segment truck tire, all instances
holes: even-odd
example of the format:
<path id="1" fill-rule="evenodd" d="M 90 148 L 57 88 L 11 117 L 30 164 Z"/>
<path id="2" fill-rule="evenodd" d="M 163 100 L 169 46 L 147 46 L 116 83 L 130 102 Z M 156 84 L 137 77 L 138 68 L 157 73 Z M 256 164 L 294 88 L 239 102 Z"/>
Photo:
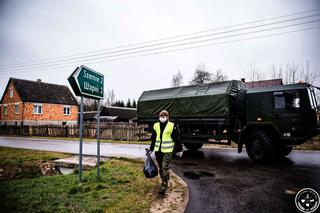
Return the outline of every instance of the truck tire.
<path id="1" fill-rule="evenodd" d="M 279 147 L 279 155 L 280 157 L 284 157 L 290 154 L 293 149 L 293 146 L 287 146 L 283 145 Z"/>
<path id="2" fill-rule="evenodd" d="M 246 150 L 248 155 L 253 162 L 257 162 L 257 163 L 270 161 L 275 159 L 274 155 L 276 150 L 275 145 L 272 140 L 272 137 L 264 131 L 259 129 L 254 129 L 251 133 L 247 139 L 246 144 Z"/>
<path id="3" fill-rule="evenodd" d="M 203 146 L 203 143 L 184 143 L 184 145 L 187 149 L 191 151 L 195 151 L 199 149 Z"/>

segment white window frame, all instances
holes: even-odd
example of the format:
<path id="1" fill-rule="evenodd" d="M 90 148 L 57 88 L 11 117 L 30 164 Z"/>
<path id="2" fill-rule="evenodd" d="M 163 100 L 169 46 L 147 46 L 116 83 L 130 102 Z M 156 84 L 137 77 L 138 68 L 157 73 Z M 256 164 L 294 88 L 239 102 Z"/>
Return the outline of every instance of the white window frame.
<path id="1" fill-rule="evenodd" d="M 12 98 L 13 98 L 13 88 L 10 88 L 9 91 L 9 97 Z"/>
<path id="2" fill-rule="evenodd" d="M 14 114 L 19 114 L 19 104 L 15 104 L 14 107 Z M 16 108 L 17 106 L 17 110 L 16 112 Z"/>
<path id="3" fill-rule="evenodd" d="M 63 106 L 63 115 L 69 115 L 67 116 L 71 115 L 71 106 Z M 70 109 L 68 110 L 64 111 L 66 110 L 64 109 Z M 69 113 L 66 112 L 69 111 Z"/>
<path id="4" fill-rule="evenodd" d="M 6 115 L 7 115 L 8 110 L 8 106 L 6 105 L 2 105 L 4 106 L 3 110 L 3 114 Z"/>
<path id="5" fill-rule="evenodd" d="M 39 114 L 43 114 L 43 104 L 33 104 L 33 114 Z M 41 112 L 39 113 L 39 107 L 41 107 Z M 35 112 L 35 107 L 37 107 L 37 112 Z"/>

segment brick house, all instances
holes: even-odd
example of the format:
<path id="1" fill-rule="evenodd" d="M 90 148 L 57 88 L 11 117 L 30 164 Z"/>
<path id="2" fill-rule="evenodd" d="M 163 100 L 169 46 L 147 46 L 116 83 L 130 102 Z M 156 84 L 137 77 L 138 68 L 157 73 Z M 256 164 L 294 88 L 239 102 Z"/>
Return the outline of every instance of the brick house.
<path id="1" fill-rule="evenodd" d="M 78 121 L 78 105 L 77 101 L 67 86 L 45 83 L 40 80 L 34 81 L 12 78 L 10 78 L 0 102 L 0 125 L 77 125 Z"/>

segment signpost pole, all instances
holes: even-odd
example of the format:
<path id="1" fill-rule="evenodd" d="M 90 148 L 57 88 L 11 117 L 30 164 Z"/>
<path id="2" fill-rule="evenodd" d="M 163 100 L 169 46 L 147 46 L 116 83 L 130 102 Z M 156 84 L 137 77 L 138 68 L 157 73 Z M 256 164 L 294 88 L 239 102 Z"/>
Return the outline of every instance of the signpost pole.
<path id="1" fill-rule="evenodd" d="M 79 148 L 79 186 L 81 186 L 82 178 L 82 152 L 83 136 L 83 96 L 81 96 L 80 111 L 80 122 L 79 135 L 80 139 Z"/>
<path id="2" fill-rule="evenodd" d="M 76 96 L 81 96 L 80 113 L 80 120 L 79 135 L 80 139 L 79 148 L 79 186 L 81 186 L 82 178 L 82 156 L 83 134 L 83 97 L 95 99 L 98 99 L 97 127 L 97 162 L 98 166 L 97 173 L 98 178 L 100 178 L 100 99 L 102 99 L 104 95 L 104 78 L 103 74 L 97 72 L 87 67 L 82 65 L 82 66 L 76 68 L 70 76 L 69 76 L 68 80 Z"/>
<path id="3" fill-rule="evenodd" d="M 100 177 L 100 99 L 97 100 L 98 104 L 97 108 L 98 106 L 97 115 L 97 177 L 99 181 Z"/>

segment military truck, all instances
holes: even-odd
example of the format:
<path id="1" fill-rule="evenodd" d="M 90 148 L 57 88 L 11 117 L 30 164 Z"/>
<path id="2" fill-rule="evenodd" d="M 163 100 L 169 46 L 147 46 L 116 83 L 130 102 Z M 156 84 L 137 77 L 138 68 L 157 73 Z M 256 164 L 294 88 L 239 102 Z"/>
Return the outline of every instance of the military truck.
<path id="1" fill-rule="evenodd" d="M 238 146 L 238 152 L 241 153 L 243 145 L 245 145 L 247 153 L 251 160 L 255 162 L 264 162 L 277 159 L 282 156 L 288 155 L 292 150 L 294 145 L 301 144 L 319 133 L 319 120 L 317 117 L 317 105 L 314 87 L 306 83 L 301 83 L 260 88 L 246 89 L 245 84 L 240 81 L 233 80 L 223 82 L 177 87 L 146 91 L 139 97 L 137 110 L 138 120 L 139 124 L 148 124 L 149 131 L 152 131 L 153 123 L 157 121 L 159 112 L 164 109 L 168 110 L 170 114 L 170 120 L 176 124 L 180 133 L 180 140 L 188 150 L 196 150 L 201 148 L 204 143 L 219 144 L 225 144 L 230 145 L 233 140 Z"/>

